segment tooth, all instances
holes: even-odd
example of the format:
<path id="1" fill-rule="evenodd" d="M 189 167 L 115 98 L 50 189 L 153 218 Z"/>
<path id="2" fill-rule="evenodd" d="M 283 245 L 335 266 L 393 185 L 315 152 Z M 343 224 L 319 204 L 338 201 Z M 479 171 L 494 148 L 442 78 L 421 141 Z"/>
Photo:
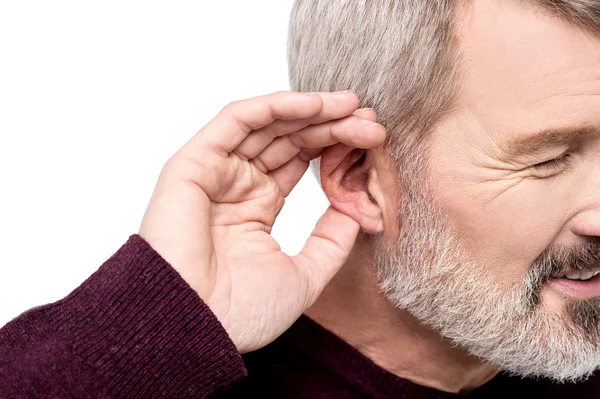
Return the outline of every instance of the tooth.
<path id="1" fill-rule="evenodd" d="M 566 274 L 565 278 L 573 280 L 578 280 L 580 277 L 580 272 L 572 272 L 574 273 Z"/>
<path id="2" fill-rule="evenodd" d="M 594 272 L 581 272 L 580 275 L 580 280 L 587 280 L 591 278 L 594 274 Z"/>
<path id="3" fill-rule="evenodd" d="M 595 276 L 599 274 L 600 274 L 600 271 L 595 271 L 594 273 L 593 271 L 593 276 Z"/>

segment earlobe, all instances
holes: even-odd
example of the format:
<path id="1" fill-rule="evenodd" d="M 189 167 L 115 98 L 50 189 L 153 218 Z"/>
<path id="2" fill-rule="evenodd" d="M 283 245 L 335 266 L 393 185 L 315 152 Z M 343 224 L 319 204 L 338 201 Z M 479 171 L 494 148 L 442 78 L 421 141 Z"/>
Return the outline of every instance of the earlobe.
<path id="1" fill-rule="evenodd" d="M 366 150 L 354 148 L 339 144 L 328 148 L 322 154 L 320 167 L 321 183 L 326 195 L 333 207 L 357 221 L 365 231 L 372 233 L 380 233 L 384 231 L 383 212 L 375 196 L 368 189 L 375 183 L 371 180 L 378 175 L 369 161 L 368 163 Z"/>

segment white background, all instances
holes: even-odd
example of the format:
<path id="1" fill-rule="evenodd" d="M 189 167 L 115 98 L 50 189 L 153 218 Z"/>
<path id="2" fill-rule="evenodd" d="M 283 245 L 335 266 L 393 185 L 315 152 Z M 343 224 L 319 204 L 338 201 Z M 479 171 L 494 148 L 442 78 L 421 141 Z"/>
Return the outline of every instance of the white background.
<path id="1" fill-rule="evenodd" d="M 286 57 L 287 23 L 293 0 L 155 1 L 36 1 L 0 1 L 0 326 L 31 307 L 58 300 L 71 292 L 137 231 L 163 163 L 228 102 L 288 88 Z M 290 197 L 273 231 L 286 253 L 297 253 L 327 204 L 312 174 L 308 173 Z"/>

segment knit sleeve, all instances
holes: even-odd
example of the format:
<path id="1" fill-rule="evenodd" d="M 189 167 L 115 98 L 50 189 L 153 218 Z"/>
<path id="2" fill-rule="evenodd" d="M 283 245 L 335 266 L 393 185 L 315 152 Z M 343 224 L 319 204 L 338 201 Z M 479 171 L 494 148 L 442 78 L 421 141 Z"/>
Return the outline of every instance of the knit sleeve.
<path id="1" fill-rule="evenodd" d="M 169 264 L 138 235 L 132 235 L 128 241 L 89 278 L 67 297 L 55 303 L 32 309 L 13 320 L 0 330 L 0 397 L 71 397 L 75 398 L 124 397 L 154 397 L 201 398 L 225 389 L 247 375 L 242 359 L 226 332 L 210 310 Z"/>

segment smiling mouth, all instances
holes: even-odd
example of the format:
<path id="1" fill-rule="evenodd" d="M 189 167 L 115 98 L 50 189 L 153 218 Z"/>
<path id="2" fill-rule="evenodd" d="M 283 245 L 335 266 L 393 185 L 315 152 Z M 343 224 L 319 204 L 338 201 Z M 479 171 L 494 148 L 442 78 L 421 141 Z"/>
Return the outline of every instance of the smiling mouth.
<path id="1" fill-rule="evenodd" d="M 551 288 L 557 291 L 564 296 L 579 300 L 588 300 L 593 298 L 600 297 L 600 269 L 590 271 L 586 271 L 569 269 L 566 269 L 552 276 L 548 281 Z"/>
<path id="2" fill-rule="evenodd" d="M 595 271 L 564 271 L 557 274 L 551 277 L 558 278 L 565 278 L 571 280 L 587 281 L 591 279 L 591 278 L 600 274 L 600 269 Z"/>

